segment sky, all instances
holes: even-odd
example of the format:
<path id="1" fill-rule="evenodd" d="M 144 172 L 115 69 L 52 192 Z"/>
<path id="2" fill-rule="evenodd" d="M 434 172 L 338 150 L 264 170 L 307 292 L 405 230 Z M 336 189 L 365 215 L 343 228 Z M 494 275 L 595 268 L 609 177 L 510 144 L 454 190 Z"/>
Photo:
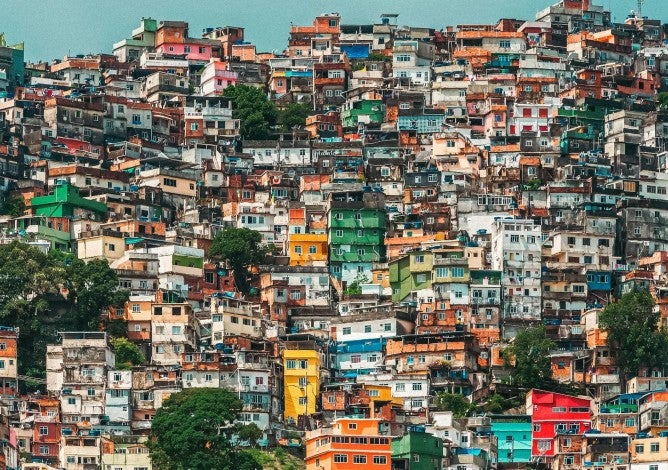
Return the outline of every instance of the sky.
<path id="1" fill-rule="evenodd" d="M 190 23 L 190 36 L 200 37 L 203 28 L 229 25 L 246 27 L 246 40 L 255 43 L 259 51 L 282 51 L 286 46 L 291 23 L 309 26 L 317 14 L 335 12 L 341 13 L 343 24 L 366 24 L 378 22 L 381 13 L 399 13 L 399 25 L 425 26 L 437 28 L 464 23 L 491 23 L 502 17 L 533 19 L 536 13 L 557 0 L 287 0 L 14 0 L 0 0 L 0 32 L 4 32 L 8 43 L 25 42 L 26 61 L 50 60 L 68 55 L 104 52 L 111 53 L 113 43 L 130 36 L 132 29 L 138 27 L 141 17 L 152 17 L 159 20 L 183 20 Z M 613 21 L 623 21 L 630 11 L 636 8 L 636 0 L 595 0 L 595 4 L 600 4 L 612 10 Z M 668 22 L 668 0 L 646 0 L 643 15 Z"/>

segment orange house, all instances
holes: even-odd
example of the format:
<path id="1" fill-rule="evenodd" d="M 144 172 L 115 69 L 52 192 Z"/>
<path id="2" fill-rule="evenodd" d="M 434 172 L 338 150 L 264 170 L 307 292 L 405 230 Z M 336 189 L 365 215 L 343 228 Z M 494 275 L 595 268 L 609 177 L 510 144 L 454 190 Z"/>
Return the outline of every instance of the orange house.
<path id="1" fill-rule="evenodd" d="M 361 465 L 365 465 L 372 469 L 387 470 L 391 469 L 391 437 L 388 435 L 390 426 L 378 419 L 341 418 L 334 421 L 332 427 L 320 428 L 306 434 L 306 470 L 313 470 L 327 469 L 336 470 L 359 469 Z"/>

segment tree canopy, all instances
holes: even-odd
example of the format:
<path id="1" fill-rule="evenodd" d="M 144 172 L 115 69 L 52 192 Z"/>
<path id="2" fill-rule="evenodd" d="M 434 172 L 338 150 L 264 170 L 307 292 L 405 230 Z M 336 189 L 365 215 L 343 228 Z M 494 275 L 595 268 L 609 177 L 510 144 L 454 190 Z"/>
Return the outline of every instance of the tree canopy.
<path id="1" fill-rule="evenodd" d="M 18 217 L 23 215 L 25 211 L 26 207 L 23 197 L 19 196 L 12 196 L 8 193 L 4 193 L 0 199 L 0 215 L 9 215 L 14 217 Z"/>
<path id="2" fill-rule="evenodd" d="M 650 369 L 665 366 L 668 355 L 668 335 L 666 331 L 659 329 L 660 313 L 654 309 L 654 300 L 647 291 L 626 293 L 616 302 L 610 303 L 604 308 L 599 317 L 599 326 L 607 332 L 607 343 L 610 348 L 617 351 L 617 364 L 625 374 L 637 374 L 640 369 L 646 367 Z"/>
<path id="3" fill-rule="evenodd" d="M 240 133 L 243 138 L 248 139 L 262 140 L 269 139 L 272 127 L 276 125 L 278 117 L 278 112 L 275 105 L 268 99 L 265 91 L 256 87 L 245 85 L 238 85 L 225 88 L 223 92 L 224 96 L 232 98 L 233 102 L 233 117 L 241 120 L 241 126 Z"/>
<path id="4" fill-rule="evenodd" d="M 133 366 L 140 365 L 144 362 L 144 357 L 137 345 L 124 338 L 116 338 L 111 341 L 115 355 L 115 365 L 117 369 L 128 369 Z"/>
<path id="5" fill-rule="evenodd" d="M 522 330 L 514 339 L 512 343 L 504 352 L 504 358 L 508 364 L 514 358 L 515 366 L 511 374 L 513 385 L 525 388 L 544 388 L 552 385 L 552 372 L 549 351 L 556 349 L 556 344 L 547 337 L 545 325 Z"/>
<path id="6" fill-rule="evenodd" d="M 259 264 L 264 261 L 270 247 L 262 246 L 262 237 L 259 232 L 245 228 L 239 228 L 229 227 L 217 233 L 213 240 L 209 253 L 210 257 L 217 257 L 229 262 L 230 267 L 234 270 L 234 276 L 237 289 L 244 293 L 248 291 L 249 286 L 248 277 L 248 267 Z"/>
<path id="7" fill-rule="evenodd" d="M 225 470 L 238 469 L 242 463 L 244 468 L 251 470 L 262 468 L 247 452 L 241 450 L 233 444 L 235 435 L 238 429 L 234 422 L 242 407 L 242 403 L 235 394 L 225 389 L 203 388 L 193 388 L 176 393 L 170 396 L 157 411 L 151 427 L 151 431 L 148 443 L 154 468 L 172 470 L 203 470 L 216 469 Z"/>
<path id="8" fill-rule="evenodd" d="M 473 404 L 469 403 L 462 395 L 442 392 L 436 395 L 434 402 L 437 409 L 444 411 L 452 411 L 454 418 L 460 418 L 465 417 L 469 412 L 476 408 Z"/>
<path id="9" fill-rule="evenodd" d="M 300 103 L 290 103 L 284 110 L 280 111 L 278 121 L 283 131 L 291 131 L 295 126 L 304 127 L 306 123 L 306 119 L 308 116 L 311 109 L 308 105 Z"/>
<path id="10" fill-rule="evenodd" d="M 0 324 L 20 328 L 18 346 L 18 364 L 19 374 L 43 378 L 45 371 L 46 345 L 57 341 L 59 331 L 74 331 L 100 329 L 101 315 L 112 305 L 123 305 L 127 297 L 127 292 L 118 290 L 118 279 L 105 260 L 96 261 L 86 264 L 54 249 L 47 254 L 25 243 L 14 242 L 0 246 Z"/>

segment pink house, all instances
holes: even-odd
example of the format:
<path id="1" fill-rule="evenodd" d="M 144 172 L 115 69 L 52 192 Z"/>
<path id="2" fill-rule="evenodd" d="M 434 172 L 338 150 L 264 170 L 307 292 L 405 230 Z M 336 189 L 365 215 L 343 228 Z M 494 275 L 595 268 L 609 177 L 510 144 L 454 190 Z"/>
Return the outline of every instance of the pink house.
<path id="1" fill-rule="evenodd" d="M 236 85 L 238 76 L 236 72 L 228 70 L 228 63 L 217 60 L 211 60 L 204 68 L 201 77 L 201 87 L 202 95 L 207 96 L 216 96 L 221 94 L 226 87 Z"/>
<path id="2" fill-rule="evenodd" d="M 164 43 L 156 48 L 156 52 L 160 52 L 164 54 L 175 55 L 185 55 L 187 60 L 198 61 L 209 61 L 212 57 L 212 47 L 210 44 L 200 43 L 200 41 L 191 41 L 187 38 L 185 43 Z"/>

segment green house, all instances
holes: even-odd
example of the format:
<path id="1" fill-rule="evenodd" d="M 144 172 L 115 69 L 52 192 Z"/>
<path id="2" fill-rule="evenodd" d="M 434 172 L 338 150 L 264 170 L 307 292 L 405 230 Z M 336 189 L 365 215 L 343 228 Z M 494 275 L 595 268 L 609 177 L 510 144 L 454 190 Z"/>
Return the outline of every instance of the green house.
<path id="1" fill-rule="evenodd" d="M 365 124 L 374 123 L 382 123 L 385 115 L 382 100 L 361 100 L 353 103 L 342 110 L 341 117 L 343 127 L 356 127 L 360 122 Z"/>
<path id="2" fill-rule="evenodd" d="M 389 262 L 389 279 L 392 290 L 392 298 L 393 302 L 399 302 L 404 300 L 414 291 L 431 288 L 432 284 L 434 260 L 434 255 L 432 251 L 418 250 Z"/>
<path id="3" fill-rule="evenodd" d="M 351 203 L 335 204 L 330 208 L 329 219 L 330 268 L 333 276 L 345 282 L 353 282 L 356 278 L 365 276 L 370 279 L 373 263 L 383 262 L 385 258 L 385 247 L 384 243 L 386 224 L 386 214 L 384 209 L 367 207 L 356 201 Z"/>
<path id="4" fill-rule="evenodd" d="M 66 218 L 73 218 L 76 216 L 90 216 L 91 220 L 106 221 L 107 206 L 103 203 L 86 199 L 80 196 L 78 189 L 66 182 L 61 182 L 56 184 L 52 193 L 48 195 L 33 198 L 31 202 L 31 207 L 34 215 L 47 217 Z"/>
<path id="5" fill-rule="evenodd" d="M 443 443 L 442 439 L 414 427 L 401 437 L 393 440 L 391 445 L 392 455 L 392 468 L 395 470 L 441 470 L 443 467 Z"/>

